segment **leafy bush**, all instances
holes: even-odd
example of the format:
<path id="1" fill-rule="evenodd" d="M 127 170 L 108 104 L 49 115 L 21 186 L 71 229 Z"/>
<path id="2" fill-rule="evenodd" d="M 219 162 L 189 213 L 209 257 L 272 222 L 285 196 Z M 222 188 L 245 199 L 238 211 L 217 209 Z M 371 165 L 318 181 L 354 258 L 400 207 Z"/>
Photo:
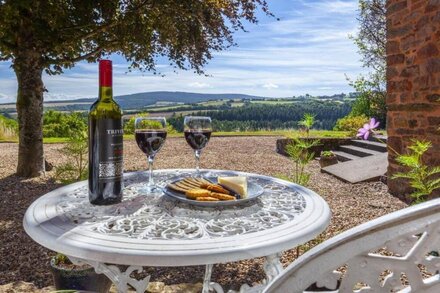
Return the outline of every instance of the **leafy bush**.
<path id="1" fill-rule="evenodd" d="M 136 118 L 141 117 L 148 117 L 149 114 L 147 113 L 139 113 L 133 116 L 129 119 L 124 122 L 124 134 L 134 134 L 135 130 L 135 122 Z M 177 133 L 177 132 L 171 124 L 167 123 L 167 132 L 168 134 Z"/>
<path id="2" fill-rule="evenodd" d="M 440 174 L 440 166 L 430 167 L 423 163 L 423 155 L 428 149 L 432 147 L 432 143 L 427 141 L 412 140 L 412 144 L 408 147 L 409 153 L 405 155 L 399 154 L 396 159 L 399 164 L 408 168 L 408 172 L 400 172 L 393 175 L 392 178 L 403 178 L 408 179 L 411 186 L 415 191 L 409 195 L 414 199 L 414 203 L 418 203 L 423 201 L 435 191 L 435 190 L 440 189 L 440 179 L 438 175 Z"/>
<path id="3" fill-rule="evenodd" d="M 14 139 L 17 137 L 18 129 L 18 124 L 16 120 L 7 118 L 1 115 L 0 116 L 0 139 Z"/>
<path id="4" fill-rule="evenodd" d="M 87 124 L 86 117 L 82 114 L 78 112 L 66 113 L 62 113 L 57 111 L 49 110 L 44 114 L 43 119 L 43 137 L 70 137 L 74 136 L 78 132 L 83 132 L 87 131 Z"/>
<path id="5" fill-rule="evenodd" d="M 337 120 L 336 124 L 333 130 L 338 131 L 348 131 L 352 136 L 356 135 L 358 129 L 362 128 L 364 124 L 368 122 L 368 117 L 364 115 L 354 116 L 349 116 L 351 115 L 344 117 Z"/>
<path id="6" fill-rule="evenodd" d="M 321 157 L 333 157 L 335 154 L 331 151 L 322 151 L 321 153 Z"/>
<path id="7" fill-rule="evenodd" d="M 86 179 L 88 176 L 88 142 L 87 133 L 84 131 L 75 131 L 69 140 L 65 145 L 60 151 L 64 155 L 71 161 L 63 164 L 56 168 L 55 178 L 65 184 L 68 184 L 77 181 Z"/>

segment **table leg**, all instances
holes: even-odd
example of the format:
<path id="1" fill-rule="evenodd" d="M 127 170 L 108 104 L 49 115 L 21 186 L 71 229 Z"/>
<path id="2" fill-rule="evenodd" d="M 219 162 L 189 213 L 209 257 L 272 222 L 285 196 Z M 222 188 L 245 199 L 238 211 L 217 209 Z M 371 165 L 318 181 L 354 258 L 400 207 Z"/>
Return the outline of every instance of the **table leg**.
<path id="1" fill-rule="evenodd" d="M 206 264 L 205 274 L 203 284 L 203 288 L 202 293 L 209 293 L 211 289 L 218 293 L 225 293 L 219 283 L 211 282 L 211 277 L 213 268 L 213 264 L 208 264 L 207 266 Z"/>
<path id="2" fill-rule="evenodd" d="M 125 271 L 121 271 L 118 266 L 87 260 L 70 257 L 69 258 L 74 264 L 79 265 L 86 263 L 92 266 L 99 275 L 101 273 L 106 275 L 113 283 L 117 287 L 118 293 L 124 293 L 128 291 L 129 285 L 135 289 L 137 293 L 144 293 L 148 286 L 150 279 L 149 275 L 144 278 L 140 280 L 135 279 L 130 276 L 135 271 L 139 273 L 143 271 L 143 266 L 129 266 Z"/>
<path id="3" fill-rule="evenodd" d="M 277 254 L 270 255 L 265 257 L 265 263 L 263 264 L 263 268 L 265 272 L 267 277 L 266 282 L 266 284 L 270 282 L 284 270 L 284 269 L 280 261 L 281 253 L 277 253 Z"/>

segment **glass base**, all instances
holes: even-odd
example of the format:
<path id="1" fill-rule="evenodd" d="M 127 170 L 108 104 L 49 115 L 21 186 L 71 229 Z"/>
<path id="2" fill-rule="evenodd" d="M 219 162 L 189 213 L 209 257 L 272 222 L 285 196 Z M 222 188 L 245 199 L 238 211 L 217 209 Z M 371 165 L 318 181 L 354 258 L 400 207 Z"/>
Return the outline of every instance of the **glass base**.
<path id="1" fill-rule="evenodd" d="M 155 185 L 150 186 L 146 185 L 145 185 L 141 188 L 139 189 L 139 193 L 142 194 L 157 194 L 162 193 L 162 189 L 159 187 Z"/>

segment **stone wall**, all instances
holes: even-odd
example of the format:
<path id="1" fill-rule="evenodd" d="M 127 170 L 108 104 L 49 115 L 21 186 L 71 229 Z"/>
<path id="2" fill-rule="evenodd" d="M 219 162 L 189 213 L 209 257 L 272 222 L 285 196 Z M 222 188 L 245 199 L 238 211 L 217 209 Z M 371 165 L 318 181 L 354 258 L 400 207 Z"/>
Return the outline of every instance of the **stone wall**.
<path id="1" fill-rule="evenodd" d="M 440 165 L 440 29 L 440 0 L 387 0 L 387 68 L 388 114 L 387 120 L 388 142 L 390 147 L 401 153 L 405 153 L 412 138 L 431 140 L 433 147 L 426 156 L 426 162 L 431 165 Z M 400 180 L 387 180 L 390 192 L 402 198 L 411 191 L 409 186 Z M 389 158 L 388 175 L 403 169 L 395 163 L 395 155 L 391 152 Z"/>

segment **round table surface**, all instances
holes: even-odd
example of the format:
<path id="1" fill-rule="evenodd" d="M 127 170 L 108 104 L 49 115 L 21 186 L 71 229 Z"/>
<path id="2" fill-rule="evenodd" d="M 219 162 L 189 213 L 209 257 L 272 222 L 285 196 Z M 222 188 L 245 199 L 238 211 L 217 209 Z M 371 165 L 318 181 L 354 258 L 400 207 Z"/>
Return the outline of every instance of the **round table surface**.
<path id="1" fill-rule="evenodd" d="M 30 237 L 44 247 L 76 258 L 123 265 L 164 266 L 178 266 L 211 264 L 248 259 L 275 254 L 304 243 L 314 238 L 328 226 L 330 219 L 330 210 L 326 202 L 314 192 L 301 186 L 282 180 L 256 174 L 221 170 L 201 170 L 205 176 L 226 176 L 243 175 L 264 188 L 264 194 L 254 201 L 243 205 L 214 208 L 199 207 L 178 201 L 161 193 L 150 195 L 140 192 L 147 179 L 147 172 L 132 172 L 124 175 L 124 195 L 121 203 L 108 206 L 94 206 L 89 203 L 87 181 L 83 181 L 59 188 L 37 199 L 27 210 L 24 219 L 24 228 Z M 190 176 L 195 170 L 154 170 L 155 182 L 162 187 L 179 176 Z"/>

